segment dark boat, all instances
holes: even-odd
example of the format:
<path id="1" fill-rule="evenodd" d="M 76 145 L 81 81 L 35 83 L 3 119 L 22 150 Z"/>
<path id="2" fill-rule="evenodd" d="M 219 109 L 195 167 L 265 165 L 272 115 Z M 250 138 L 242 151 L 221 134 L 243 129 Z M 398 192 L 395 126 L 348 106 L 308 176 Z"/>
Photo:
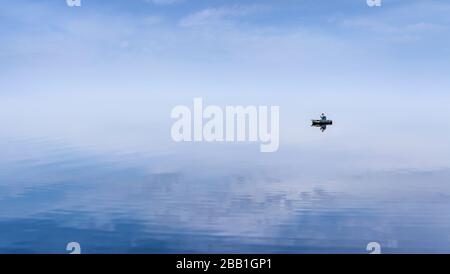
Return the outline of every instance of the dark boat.
<path id="1" fill-rule="evenodd" d="M 333 123 L 333 121 L 331 120 L 312 120 L 312 125 L 332 125 Z"/>

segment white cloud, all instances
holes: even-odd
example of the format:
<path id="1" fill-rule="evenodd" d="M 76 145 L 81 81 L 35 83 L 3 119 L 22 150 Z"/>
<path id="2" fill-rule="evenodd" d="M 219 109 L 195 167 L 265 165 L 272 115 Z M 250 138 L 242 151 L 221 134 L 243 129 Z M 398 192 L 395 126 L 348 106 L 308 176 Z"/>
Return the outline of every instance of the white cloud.
<path id="1" fill-rule="evenodd" d="M 367 14 L 346 18 L 341 22 L 341 26 L 356 29 L 375 32 L 378 34 L 391 34 L 395 35 L 404 34 L 408 34 L 411 32 L 421 32 L 442 31 L 448 29 L 450 25 L 447 14 L 450 10 L 450 5 L 447 3 L 431 2 L 418 2 L 400 6 L 389 9 L 383 10 L 379 13 Z"/>
<path id="2" fill-rule="evenodd" d="M 245 16 L 262 12 L 268 9 L 268 6 L 256 5 L 250 5 L 246 6 L 238 5 L 233 6 L 217 7 L 204 9 L 200 11 L 191 14 L 185 17 L 180 20 L 180 26 L 186 27 L 208 25 L 212 24 L 228 22 L 233 19 Z"/>

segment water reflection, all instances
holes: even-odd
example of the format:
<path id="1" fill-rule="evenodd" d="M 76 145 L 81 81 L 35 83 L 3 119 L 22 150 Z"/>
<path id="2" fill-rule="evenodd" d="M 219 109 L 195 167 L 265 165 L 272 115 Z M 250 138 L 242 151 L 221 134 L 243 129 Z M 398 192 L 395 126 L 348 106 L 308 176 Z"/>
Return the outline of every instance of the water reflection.
<path id="1" fill-rule="evenodd" d="M 450 225 L 450 188 L 446 184 L 450 178 L 450 170 L 419 171 L 415 170 L 376 172 L 337 172 L 332 166 L 328 172 L 321 167 L 328 160 L 308 158 L 308 164 L 300 161 L 284 161 L 278 165 L 268 162 L 242 161 L 227 165 L 225 159 L 214 162 L 206 155 L 190 161 L 191 156 L 110 155 L 90 154 L 79 149 L 44 143 L 33 144 L 9 144 L 11 148 L 22 149 L 22 157 L 14 159 L 3 158 L 0 170 L 0 252 L 64 253 L 67 242 L 79 242 L 86 253 L 115 253 L 119 252 L 140 253 L 223 252 L 339 253 L 344 252 L 366 253 L 366 244 L 373 241 L 381 243 L 385 252 L 450 252 L 450 240 L 447 236 Z M 173 163 L 173 169 L 160 169 L 161 163 L 166 167 L 168 162 Z M 348 156 L 338 155 L 343 161 Z"/>
<path id="2" fill-rule="evenodd" d="M 321 128 L 319 129 L 323 132 L 327 129 L 327 125 L 325 125 L 313 124 L 312 127 L 316 127 Z"/>

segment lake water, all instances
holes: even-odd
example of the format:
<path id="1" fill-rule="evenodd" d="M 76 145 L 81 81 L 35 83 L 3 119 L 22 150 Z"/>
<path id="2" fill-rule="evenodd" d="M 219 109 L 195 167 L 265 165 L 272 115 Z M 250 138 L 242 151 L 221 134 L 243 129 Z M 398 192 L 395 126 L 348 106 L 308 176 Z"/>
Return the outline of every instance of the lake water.
<path id="1" fill-rule="evenodd" d="M 158 150 L 143 150 L 109 146 L 105 148 L 99 143 L 77 145 L 66 136 L 60 138 L 56 136 L 20 138 L 3 133 L 0 144 L 0 253 L 68 253 L 65 246 L 70 242 L 79 242 L 83 253 L 304 253 L 367 253 L 366 247 L 369 242 L 379 242 L 384 253 L 412 252 L 450 252 L 450 170 L 448 166 L 448 137 L 439 124 L 423 124 L 421 130 L 417 130 L 405 120 L 371 124 L 352 124 L 342 111 L 341 118 L 324 132 L 309 126 L 307 119 L 298 125 L 302 142 L 282 142 L 278 153 L 260 153 L 257 144 L 178 144 Z M 141 145 L 128 139 L 123 144 Z M 378 116 L 374 115 L 365 118 L 376 120 Z"/>

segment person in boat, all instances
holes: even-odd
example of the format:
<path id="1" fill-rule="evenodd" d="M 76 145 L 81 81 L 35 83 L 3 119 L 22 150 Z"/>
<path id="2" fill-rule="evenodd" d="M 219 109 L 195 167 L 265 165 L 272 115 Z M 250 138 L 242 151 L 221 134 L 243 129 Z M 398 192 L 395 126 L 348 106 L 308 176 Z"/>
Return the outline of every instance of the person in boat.
<path id="1" fill-rule="evenodd" d="M 322 121 L 326 121 L 327 119 L 327 118 L 323 112 L 320 117 Z"/>

